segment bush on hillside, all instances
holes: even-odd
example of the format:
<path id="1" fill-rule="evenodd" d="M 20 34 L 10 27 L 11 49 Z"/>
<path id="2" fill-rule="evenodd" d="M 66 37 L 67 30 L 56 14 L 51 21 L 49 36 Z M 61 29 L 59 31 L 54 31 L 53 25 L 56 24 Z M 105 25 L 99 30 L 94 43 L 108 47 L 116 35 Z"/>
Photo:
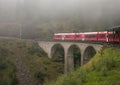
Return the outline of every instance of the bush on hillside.
<path id="1" fill-rule="evenodd" d="M 28 53 L 32 55 L 36 55 L 40 57 L 44 57 L 48 55 L 42 50 L 42 49 L 35 45 L 33 47 L 32 45 L 29 49 L 28 47 Z"/>
<path id="2" fill-rule="evenodd" d="M 44 84 L 43 83 L 45 79 L 46 75 L 46 74 L 41 71 L 39 71 L 35 73 L 34 76 L 38 81 L 38 83 Z"/>

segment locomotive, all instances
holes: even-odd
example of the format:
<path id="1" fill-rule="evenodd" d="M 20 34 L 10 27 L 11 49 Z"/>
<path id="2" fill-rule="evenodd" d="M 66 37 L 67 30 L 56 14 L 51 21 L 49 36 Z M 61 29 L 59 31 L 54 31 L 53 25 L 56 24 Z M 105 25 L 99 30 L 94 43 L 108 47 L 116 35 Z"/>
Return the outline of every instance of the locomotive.
<path id="1" fill-rule="evenodd" d="M 90 42 L 100 42 L 115 43 L 120 43 L 120 26 L 116 26 L 118 27 L 114 27 L 105 31 L 97 32 L 88 32 L 74 33 L 54 33 L 53 38 L 53 40 L 58 41 L 75 41 Z"/>

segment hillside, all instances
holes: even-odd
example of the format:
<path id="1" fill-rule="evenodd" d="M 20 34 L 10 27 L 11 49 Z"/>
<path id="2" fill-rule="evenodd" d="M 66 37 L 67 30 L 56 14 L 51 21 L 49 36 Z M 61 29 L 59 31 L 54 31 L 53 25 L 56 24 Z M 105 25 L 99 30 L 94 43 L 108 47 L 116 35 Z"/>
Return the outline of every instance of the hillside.
<path id="1" fill-rule="evenodd" d="M 60 68 L 64 67 L 62 65 L 56 62 L 51 61 L 47 56 L 47 55 L 38 45 L 35 41 L 29 40 L 20 40 L 16 38 L 0 38 L 0 85 L 40 85 L 42 84 L 46 81 L 50 81 L 55 79 L 63 73 L 59 72 L 58 73 L 58 68 L 56 70 L 56 67 L 60 67 Z"/>
<path id="2" fill-rule="evenodd" d="M 58 78 L 56 82 L 55 80 L 53 83 L 49 84 L 46 85 L 120 85 L 120 49 L 112 48 L 107 48 L 103 50 L 96 54 L 92 60 L 85 65 L 75 71 Z"/>

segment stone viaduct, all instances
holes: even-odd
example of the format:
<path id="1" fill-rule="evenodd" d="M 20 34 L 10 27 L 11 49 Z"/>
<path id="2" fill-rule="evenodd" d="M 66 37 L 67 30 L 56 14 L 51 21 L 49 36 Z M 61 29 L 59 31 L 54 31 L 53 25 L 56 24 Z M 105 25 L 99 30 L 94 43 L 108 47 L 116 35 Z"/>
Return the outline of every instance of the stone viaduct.
<path id="1" fill-rule="evenodd" d="M 74 70 L 74 61 L 73 56 L 74 58 L 73 54 L 73 50 L 71 50 L 75 47 L 76 47 L 78 48 L 81 55 L 80 56 L 80 66 L 84 64 L 90 60 L 90 58 L 92 58 L 96 53 L 102 49 L 103 45 L 97 44 L 87 43 L 73 42 L 56 42 L 42 41 L 38 41 L 39 46 L 47 53 L 49 58 L 52 58 L 53 51 L 56 47 L 58 45 L 62 47 L 63 48 L 64 56 L 63 55 L 64 59 L 64 70 L 65 74 L 66 72 Z"/>

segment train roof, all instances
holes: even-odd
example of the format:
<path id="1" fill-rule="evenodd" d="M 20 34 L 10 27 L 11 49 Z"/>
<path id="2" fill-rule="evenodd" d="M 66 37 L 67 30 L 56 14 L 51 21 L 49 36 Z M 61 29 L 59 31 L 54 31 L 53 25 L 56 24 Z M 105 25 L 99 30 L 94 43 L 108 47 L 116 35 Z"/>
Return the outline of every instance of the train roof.
<path id="1" fill-rule="evenodd" d="M 97 34 L 99 32 L 85 32 L 82 34 Z"/>
<path id="2" fill-rule="evenodd" d="M 54 35 L 68 35 L 81 34 L 97 34 L 99 32 L 82 32 L 80 33 L 54 33 Z"/>
<path id="3" fill-rule="evenodd" d="M 76 33 L 53 33 L 56 35 L 71 35 L 69 34 L 73 35 Z"/>

